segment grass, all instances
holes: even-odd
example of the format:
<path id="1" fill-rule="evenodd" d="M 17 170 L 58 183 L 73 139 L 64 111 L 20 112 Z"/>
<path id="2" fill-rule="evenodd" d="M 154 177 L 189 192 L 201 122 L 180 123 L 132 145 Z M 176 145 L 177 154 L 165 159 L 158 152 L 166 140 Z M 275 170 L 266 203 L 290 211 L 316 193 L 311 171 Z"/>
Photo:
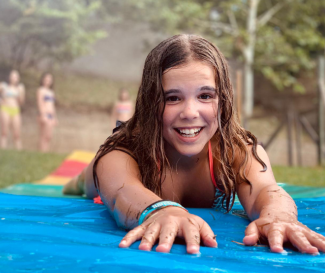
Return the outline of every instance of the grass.
<path id="1" fill-rule="evenodd" d="M 4 150 L 0 150 L 0 172 L 1 176 L 0 181 L 0 188 L 6 187 L 10 185 L 19 183 L 28 182 L 34 182 L 43 178 L 51 172 L 55 170 L 60 164 L 66 156 L 65 154 L 43 153 L 27 151 Z"/>
<path id="2" fill-rule="evenodd" d="M 272 167 L 276 180 L 279 182 L 284 182 L 292 185 L 301 186 L 324 187 L 325 187 L 325 167 L 296 167 L 276 166 Z"/>
<path id="3" fill-rule="evenodd" d="M 12 184 L 27 182 L 33 182 L 41 179 L 57 168 L 67 155 L 62 154 L 31 152 L 33 151 L 23 151 L 19 152 L 14 150 L 0 150 L 0 172 L 1 176 L 0 183 L 0 188 L 8 186 Z M 274 166 L 273 171 L 277 181 L 299 186 L 304 186 L 325 187 L 325 168 L 317 167 L 296 167 Z"/>

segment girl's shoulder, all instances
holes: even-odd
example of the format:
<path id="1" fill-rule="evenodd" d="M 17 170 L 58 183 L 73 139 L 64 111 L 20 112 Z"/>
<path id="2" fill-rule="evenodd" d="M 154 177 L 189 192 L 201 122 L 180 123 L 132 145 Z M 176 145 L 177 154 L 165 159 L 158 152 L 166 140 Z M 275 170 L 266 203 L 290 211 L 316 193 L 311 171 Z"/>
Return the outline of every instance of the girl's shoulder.
<path id="1" fill-rule="evenodd" d="M 9 85 L 5 82 L 0 82 L 0 88 L 3 89 L 7 88 L 8 86 Z"/>
<path id="2" fill-rule="evenodd" d="M 25 89 L 25 87 L 23 83 L 20 83 L 17 88 L 18 88 L 19 91 L 24 91 Z"/>

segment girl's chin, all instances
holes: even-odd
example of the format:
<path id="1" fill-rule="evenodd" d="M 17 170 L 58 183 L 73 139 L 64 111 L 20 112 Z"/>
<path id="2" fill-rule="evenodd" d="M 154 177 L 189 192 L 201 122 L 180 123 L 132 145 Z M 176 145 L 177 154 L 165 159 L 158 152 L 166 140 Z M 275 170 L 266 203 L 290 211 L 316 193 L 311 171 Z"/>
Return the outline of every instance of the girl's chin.
<path id="1" fill-rule="evenodd" d="M 198 145 L 181 145 L 181 147 L 177 145 L 175 148 L 178 153 L 183 156 L 190 157 L 195 156 L 201 153 L 204 148 L 205 145 L 201 145 L 197 144 Z"/>

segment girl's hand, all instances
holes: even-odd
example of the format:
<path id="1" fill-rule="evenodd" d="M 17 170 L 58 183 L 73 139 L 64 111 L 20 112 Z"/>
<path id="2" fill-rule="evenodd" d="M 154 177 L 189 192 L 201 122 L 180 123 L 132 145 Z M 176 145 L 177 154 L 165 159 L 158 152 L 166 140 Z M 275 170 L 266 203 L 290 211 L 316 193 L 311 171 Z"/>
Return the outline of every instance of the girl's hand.
<path id="1" fill-rule="evenodd" d="M 297 221 L 284 221 L 274 220 L 272 221 L 268 218 L 260 218 L 250 223 L 246 229 L 245 234 L 243 241 L 244 245 L 255 245 L 259 240 L 259 238 L 263 237 L 267 239 L 269 243 L 271 251 L 276 252 L 283 252 L 283 243 L 289 242 L 298 249 L 302 253 L 316 254 L 320 251 L 325 252 L 325 238 L 324 236 L 313 231 L 306 226 L 301 223 Z"/>
<path id="2" fill-rule="evenodd" d="M 173 244 L 176 237 L 184 238 L 187 246 L 187 252 L 191 254 L 199 253 L 200 243 L 201 239 L 204 245 L 211 247 L 217 247 L 217 243 L 213 232 L 207 223 L 201 218 L 195 215 L 191 214 L 180 208 L 174 207 L 167 207 L 158 211 L 146 220 L 144 223 L 127 233 L 120 243 L 118 247 L 128 247 L 136 241 L 142 239 L 138 249 L 143 250 L 150 251 L 157 240 L 160 240 L 156 251 L 161 252 L 169 252 Z"/>
<path id="3" fill-rule="evenodd" d="M 41 115 L 40 120 L 40 121 L 42 124 L 46 124 L 48 120 L 46 116 L 47 115 Z"/>

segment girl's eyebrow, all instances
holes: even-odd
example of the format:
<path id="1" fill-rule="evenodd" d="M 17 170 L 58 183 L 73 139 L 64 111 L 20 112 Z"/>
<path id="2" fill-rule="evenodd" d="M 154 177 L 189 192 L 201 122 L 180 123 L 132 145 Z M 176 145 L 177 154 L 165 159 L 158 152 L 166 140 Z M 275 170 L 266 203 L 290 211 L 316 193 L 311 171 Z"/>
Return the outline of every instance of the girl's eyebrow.
<path id="1" fill-rule="evenodd" d="M 217 89 L 211 86 L 204 86 L 198 89 L 200 90 L 197 91 L 204 91 L 202 90 L 217 92 L 216 90 Z"/>
<path id="2" fill-rule="evenodd" d="M 165 95 L 174 94 L 178 94 L 182 92 L 178 89 L 171 89 L 166 91 L 165 90 Z"/>
<path id="3" fill-rule="evenodd" d="M 207 91 L 218 92 L 215 90 L 217 89 L 211 86 L 203 86 L 201 87 L 196 91 Z M 165 90 L 165 95 L 174 94 L 178 94 L 182 92 L 178 89 L 170 89 L 166 91 Z"/>

